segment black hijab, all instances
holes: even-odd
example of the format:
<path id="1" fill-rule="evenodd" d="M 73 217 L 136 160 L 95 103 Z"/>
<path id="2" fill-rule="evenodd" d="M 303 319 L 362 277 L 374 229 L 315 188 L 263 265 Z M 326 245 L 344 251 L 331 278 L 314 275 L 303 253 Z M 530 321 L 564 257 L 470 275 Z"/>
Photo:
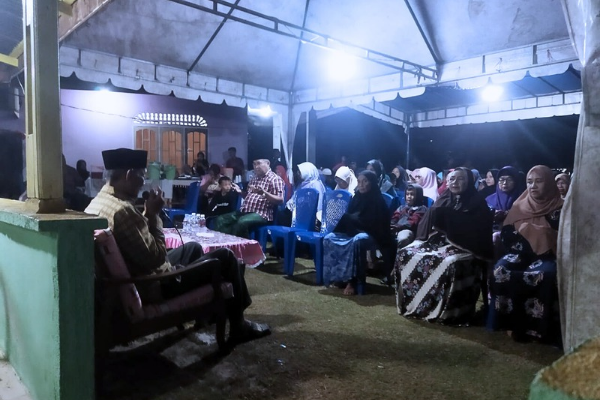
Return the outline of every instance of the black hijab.
<path id="1" fill-rule="evenodd" d="M 486 174 L 484 178 L 483 176 L 484 180 L 487 176 L 487 173 L 492 173 L 494 180 L 494 185 L 490 186 L 486 186 L 478 192 L 485 198 L 495 193 L 496 193 L 496 189 L 498 186 L 499 170 L 497 169 L 491 169 L 486 172 Z"/>
<path id="2" fill-rule="evenodd" d="M 417 239 L 426 240 L 431 232 L 432 228 L 445 234 L 448 241 L 453 244 L 474 254 L 477 258 L 486 259 L 492 259 L 493 255 L 492 235 L 493 215 L 484 198 L 475 190 L 473 173 L 468 168 L 460 167 L 454 171 L 465 171 L 468 178 L 467 188 L 462 194 L 453 195 L 449 189 L 445 190 L 428 211 L 419 225 L 417 233 Z"/>
<path id="3" fill-rule="evenodd" d="M 366 170 L 359 173 L 369 181 L 370 185 L 370 190 L 364 194 L 357 190 L 349 205 L 347 210 L 338 223 L 333 232 L 342 233 L 351 236 L 364 232 L 370 235 L 379 245 L 384 246 L 389 245 L 393 240 L 390 231 L 390 214 L 387 206 L 379 189 L 377 176 L 373 171 Z"/>

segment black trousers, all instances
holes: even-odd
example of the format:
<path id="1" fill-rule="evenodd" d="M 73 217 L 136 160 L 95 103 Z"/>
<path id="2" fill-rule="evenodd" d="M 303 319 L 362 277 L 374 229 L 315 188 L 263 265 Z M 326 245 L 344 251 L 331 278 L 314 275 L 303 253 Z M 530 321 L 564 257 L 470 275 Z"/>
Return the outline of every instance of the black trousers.
<path id="1" fill-rule="evenodd" d="M 223 248 L 204 254 L 201 245 L 195 242 L 190 242 L 168 252 L 167 258 L 172 265 L 181 265 L 185 266 L 200 259 L 216 258 L 220 261 L 219 270 L 224 281 L 232 282 L 234 297 L 227 300 L 227 308 L 229 319 L 233 326 L 243 322 L 243 311 L 252 303 L 245 280 L 245 266 L 239 263 L 235 255 L 231 250 Z M 203 285 L 211 283 L 213 270 L 209 264 L 207 266 L 181 276 L 177 279 L 173 279 L 161 285 L 162 297 L 166 299 L 175 297 Z"/>

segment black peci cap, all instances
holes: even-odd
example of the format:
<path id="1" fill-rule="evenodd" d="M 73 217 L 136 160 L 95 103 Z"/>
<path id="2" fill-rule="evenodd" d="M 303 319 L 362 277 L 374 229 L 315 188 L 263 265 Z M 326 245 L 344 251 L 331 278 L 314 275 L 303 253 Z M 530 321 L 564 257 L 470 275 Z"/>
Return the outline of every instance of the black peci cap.
<path id="1" fill-rule="evenodd" d="M 142 169 L 146 168 L 147 162 L 147 151 L 143 150 L 135 150 L 124 148 L 118 148 L 120 149 L 107 150 L 103 151 L 102 154 L 105 168 L 109 170 L 117 170 Z"/>

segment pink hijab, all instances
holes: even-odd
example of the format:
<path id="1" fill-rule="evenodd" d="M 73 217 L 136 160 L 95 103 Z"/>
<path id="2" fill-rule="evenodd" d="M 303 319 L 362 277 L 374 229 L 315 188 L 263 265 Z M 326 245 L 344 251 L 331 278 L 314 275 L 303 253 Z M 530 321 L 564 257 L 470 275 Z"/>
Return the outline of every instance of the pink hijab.
<path id="1" fill-rule="evenodd" d="M 424 167 L 413 170 L 411 174 L 415 179 L 417 184 L 418 184 L 423 188 L 423 192 L 424 196 L 431 198 L 435 202 L 439 196 L 438 191 L 438 187 L 437 183 L 436 174 L 431 168 Z"/>

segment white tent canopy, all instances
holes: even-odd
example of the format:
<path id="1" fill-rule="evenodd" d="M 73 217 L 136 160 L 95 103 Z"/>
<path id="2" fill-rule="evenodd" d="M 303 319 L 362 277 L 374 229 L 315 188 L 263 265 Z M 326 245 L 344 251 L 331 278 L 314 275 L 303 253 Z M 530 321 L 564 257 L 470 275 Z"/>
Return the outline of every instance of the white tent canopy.
<path id="1" fill-rule="evenodd" d="M 516 81 L 528 76 L 540 77 L 562 73 L 571 66 L 581 69 L 570 41 L 560 0 L 455 0 L 451 2 L 414 0 L 398 1 L 379 0 L 341 4 L 334 0 L 238 0 L 234 3 L 220 0 L 78 0 L 73 5 L 72 16 L 61 15 L 61 76 L 75 75 L 80 79 L 130 89 L 143 89 L 154 94 L 171 94 L 183 98 L 253 108 L 269 106 L 280 115 L 285 156 L 289 159 L 296 124 L 301 114 L 311 109 L 324 110 L 334 107 L 350 107 L 393 123 L 406 125 L 409 113 L 390 104 L 394 99 L 421 95 L 428 86 L 446 85 L 464 89 L 483 86 L 490 81 L 500 83 Z M 580 100 L 577 94 L 561 101 L 549 99 L 543 112 L 532 113 L 532 106 L 510 104 L 500 107 L 501 115 L 491 116 L 491 120 L 524 118 L 528 115 L 562 115 L 577 111 Z M 448 120 L 440 124 L 487 121 L 494 111 L 477 109 L 473 118 Z M 416 125 L 434 126 L 425 113 L 412 118 Z M 460 111 L 451 112 L 449 116 L 461 117 Z M 462 117 L 470 116 L 466 108 Z"/>

